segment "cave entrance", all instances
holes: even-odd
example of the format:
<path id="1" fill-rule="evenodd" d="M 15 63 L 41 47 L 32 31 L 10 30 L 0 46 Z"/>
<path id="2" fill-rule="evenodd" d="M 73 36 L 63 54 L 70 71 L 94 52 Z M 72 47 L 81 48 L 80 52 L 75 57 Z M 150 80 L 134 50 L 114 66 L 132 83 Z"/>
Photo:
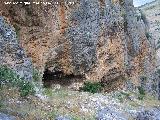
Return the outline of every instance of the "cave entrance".
<path id="1" fill-rule="evenodd" d="M 82 75 L 76 75 L 72 74 L 68 75 L 64 74 L 62 71 L 58 71 L 52 72 L 50 70 L 46 69 L 44 72 L 42 82 L 43 82 L 43 86 L 48 88 L 52 88 L 52 86 L 58 84 L 62 86 L 62 87 L 66 87 L 72 85 L 74 83 L 82 83 L 84 79 L 84 76 Z"/>

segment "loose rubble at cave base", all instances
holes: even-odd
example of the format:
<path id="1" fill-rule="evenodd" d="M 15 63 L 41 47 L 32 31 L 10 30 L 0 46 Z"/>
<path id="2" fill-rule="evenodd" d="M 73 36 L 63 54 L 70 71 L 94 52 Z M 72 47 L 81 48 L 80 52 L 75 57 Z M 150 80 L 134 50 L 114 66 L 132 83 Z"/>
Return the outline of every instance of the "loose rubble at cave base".
<path id="1" fill-rule="evenodd" d="M 71 91 L 62 87 L 58 89 L 52 90 L 54 89 L 45 89 L 42 94 L 35 95 L 39 97 L 32 96 L 28 96 L 27 99 L 22 99 L 16 89 L 12 89 L 8 90 L 5 87 L 2 91 L 3 95 L 4 96 L 0 98 L 3 100 L 3 104 L 1 108 L 1 112 L 14 116 L 18 119 L 30 120 L 39 119 L 43 119 L 48 120 L 52 119 L 59 120 L 115 120 L 160 120 L 160 102 L 154 98 L 150 96 L 145 96 L 144 100 L 139 100 L 137 96 L 139 95 L 135 92 L 123 91 L 122 90 L 114 92 L 108 93 L 99 93 L 93 94 L 85 92 Z M 2 113 L 2 117 L 4 116 Z M 0 116 L 1 118 L 1 113 Z"/>

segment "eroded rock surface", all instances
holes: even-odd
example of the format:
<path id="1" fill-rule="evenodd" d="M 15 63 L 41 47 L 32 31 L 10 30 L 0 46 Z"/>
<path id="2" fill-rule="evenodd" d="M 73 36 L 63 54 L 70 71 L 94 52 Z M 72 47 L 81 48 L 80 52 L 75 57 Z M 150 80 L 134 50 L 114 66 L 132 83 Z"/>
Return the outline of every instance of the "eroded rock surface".
<path id="1" fill-rule="evenodd" d="M 158 108 L 154 108 L 150 110 L 145 110 L 137 113 L 139 114 L 137 115 L 136 120 L 160 120 L 160 109 Z"/>
<path id="2" fill-rule="evenodd" d="M 0 113 L 0 120 L 16 120 L 16 117 L 4 114 L 5 113 Z"/>
<path id="3" fill-rule="evenodd" d="M 119 112 L 118 114 L 118 110 L 117 112 L 115 111 L 113 111 L 108 108 L 103 108 L 105 109 L 100 110 L 97 116 L 96 120 L 114 120 L 112 119 L 117 120 L 127 120 L 123 114 L 122 116 Z"/>
<path id="4" fill-rule="evenodd" d="M 13 69 L 20 77 L 25 79 L 26 80 L 32 80 L 32 64 L 30 59 L 26 57 L 25 53 L 22 47 L 19 45 L 16 33 L 14 28 L 9 24 L 7 22 L 4 18 L 0 16 L 0 64 L 2 65 L 6 65 Z"/>
<path id="5" fill-rule="evenodd" d="M 148 21 L 149 26 L 150 28 L 148 32 L 148 37 L 150 37 L 155 40 L 154 43 L 155 41 L 157 55 L 158 63 L 157 63 L 159 67 L 159 56 L 160 58 L 159 50 L 160 46 L 159 48 L 160 34 L 159 35 L 160 31 L 160 9 L 159 5 L 160 7 L 160 1 L 158 0 L 156 0 L 152 2 L 144 5 L 142 6 L 140 6 L 140 8 L 142 11 L 144 15 L 144 19 L 147 19 Z"/>
<path id="6" fill-rule="evenodd" d="M 124 85 L 124 81 L 130 79 L 133 84 L 137 86 L 142 86 L 147 91 L 152 94 L 156 93 L 158 88 L 154 73 L 155 69 L 155 54 L 154 47 L 147 38 L 145 32 L 147 28 L 138 9 L 134 8 L 132 0 L 72 0 L 73 4 L 67 4 L 67 1 L 61 0 L 58 5 L 52 1 L 50 5 L 42 5 L 44 4 L 37 5 L 32 3 L 29 5 L 20 4 L 14 5 L 5 5 L 1 4 L 0 9 L 1 15 L 7 17 L 16 30 L 22 46 L 26 51 L 27 55 L 32 58 L 32 61 L 35 67 L 43 74 L 44 70 L 48 69 L 53 72 L 60 71 L 68 75 L 72 74 L 77 75 L 84 75 L 87 80 L 94 81 L 100 81 L 106 84 L 106 91 L 112 90 Z M 109 83 L 114 83 L 111 87 Z M 32 0 L 28 0 L 28 2 L 33 2 Z M 140 78 L 147 78 L 145 80 Z"/>

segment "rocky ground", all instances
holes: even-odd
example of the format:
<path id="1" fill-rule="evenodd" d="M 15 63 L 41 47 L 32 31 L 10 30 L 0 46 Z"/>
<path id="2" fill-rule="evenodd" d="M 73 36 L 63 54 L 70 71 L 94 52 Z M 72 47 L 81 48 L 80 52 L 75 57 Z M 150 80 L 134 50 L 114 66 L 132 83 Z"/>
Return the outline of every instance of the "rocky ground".
<path id="1" fill-rule="evenodd" d="M 14 88 L 8 89 L 7 87 L 3 87 L 1 94 L 1 100 L 0 109 L 1 113 L 0 115 L 0 119 L 5 120 L 16 120 L 14 119 L 21 120 L 54 120 L 52 119 L 59 120 L 135 120 L 133 119 L 140 120 L 160 120 L 160 101 L 156 100 L 150 96 L 145 96 L 143 100 L 139 99 L 140 94 L 137 94 L 137 92 L 128 92 L 121 90 L 117 92 L 107 93 L 98 93 L 94 94 L 85 92 L 74 91 L 66 89 L 63 87 L 55 87 L 55 89 L 45 88 L 41 89 L 42 93 L 37 94 L 34 96 L 31 95 L 25 98 L 20 98 L 18 91 Z M 11 116 L 4 115 L 6 114 L 13 115 Z"/>

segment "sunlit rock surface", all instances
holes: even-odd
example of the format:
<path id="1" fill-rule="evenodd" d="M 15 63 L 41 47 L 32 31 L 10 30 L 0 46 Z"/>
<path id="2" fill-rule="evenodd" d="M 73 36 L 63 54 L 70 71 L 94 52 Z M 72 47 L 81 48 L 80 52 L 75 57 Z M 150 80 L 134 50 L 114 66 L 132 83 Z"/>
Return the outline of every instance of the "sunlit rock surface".
<path id="1" fill-rule="evenodd" d="M 67 4 L 67 1 L 62 0 L 57 4 L 53 3 L 46 6 L 42 4 L 38 5 L 34 4 L 26 5 L 22 4 L 14 5 L 0 5 L 0 14 L 8 19 L 15 28 L 21 46 L 25 49 L 27 56 L 31 58 L 34 66 L 39 70 L 41 74 L 47 69 L 53 72 L 60 71 L 68 75 L 72 74 L 77 75 L 83 75 L 88 80 L 92 82 L 99 81 L 106 85 L 106 91 L 111 91 L 120 87 L 123 88 L 125 83 L 129 80 L 130 84 L 125 85 L 130 89 L 132 85 L 141 86 L 151 94 L 156 94 L 158 90 L 157 81 L 155 73 L 155 52 L 154 47 L 147 37 L 145 33 L 148 29 L 143 20 L 140 11 L 136 8 L 134 8 L 132 0 L 72 0 L 75 4 Z M 28 1 L 32 2 L 34 1 L 30 0 Z"/>

